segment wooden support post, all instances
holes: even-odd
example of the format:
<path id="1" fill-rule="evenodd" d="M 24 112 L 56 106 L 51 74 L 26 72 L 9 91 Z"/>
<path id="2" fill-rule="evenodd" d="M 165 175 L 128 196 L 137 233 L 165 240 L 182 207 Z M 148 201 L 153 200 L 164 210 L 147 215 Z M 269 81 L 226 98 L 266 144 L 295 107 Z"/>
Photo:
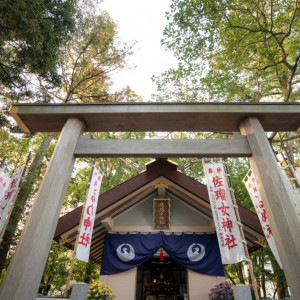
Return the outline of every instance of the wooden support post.
<path id="1" fill-rule="evenodd" d="M 292 203 L 291 194 L 286 187 L 285 183 L 265 133 L 258 119 L 254 117 L 249 117 L 241 123 L 240 128 L 242 134 L 246 135 L 253 155 L 250 159 L 251 166 L 258 183 L 259 188 L 270 223 L 278 251 L 282 262 L 283 268 L 293 299 L 300 299 L 300 284 L 299 286 L 300 270 L 298 264 L 300 256 L 300 223 L 294 210 Z"/>
<path id="2" fill-rule="evenodd" d="M 81 120 L 74 118 L 69 118 L 65 125 L 58 141 L 47 170 L 37 195 L 30 215 L 20 240 L 15 254 L 10 264 L 5 278 L 1 286 L 0 293 L 0 299 L 19 300 L 30 300 L 35 299 L 47 259 L 48 255 L 67 188 L 75 162 L 74 150 L 79 137 L 84 129 L 84 124 Z"/>

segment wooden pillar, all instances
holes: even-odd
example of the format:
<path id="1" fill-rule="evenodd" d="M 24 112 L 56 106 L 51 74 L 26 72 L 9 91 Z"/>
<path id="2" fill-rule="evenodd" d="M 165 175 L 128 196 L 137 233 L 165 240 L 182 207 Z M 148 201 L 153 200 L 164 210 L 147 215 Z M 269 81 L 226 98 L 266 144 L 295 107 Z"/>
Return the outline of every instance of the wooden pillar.
<path id="1" fill-rule="evenodd" d="M 36 298 L 37 293 L 57 224 L 62 205 L 74 165 L 75 161 L 74 152 L 77 141 L 83 130 L 84 126 L 82 121 L 71 117 L 66 123 L 61 133 L 47 170 L 38 192 L 29 217 L 13 258 L 10 264 L 5 278 L 0 290 L 0 299 L 19 300 L 32 300 Z"/>
<path id="2" fill-rule="evenodd" d="M 259 188 L 274 237 L 287 281 L 290 288 L 293 299 L 300 299 L 300 287 L 299 283 L 300 273 L 299 263 L 300 259 L 300 223 L 292 204 L 292 194 L 290 189 L 285 185 L 281 171 L 278 166 L 273 152 L 263 129 L 258 119 L 254 117 L 249 117 L 241 123 L 240 127 L 241 133 L 247 136 L 248 142 L 252 152 L 252 156 L 250 159 L 251 166 L 258 183 Z"/>

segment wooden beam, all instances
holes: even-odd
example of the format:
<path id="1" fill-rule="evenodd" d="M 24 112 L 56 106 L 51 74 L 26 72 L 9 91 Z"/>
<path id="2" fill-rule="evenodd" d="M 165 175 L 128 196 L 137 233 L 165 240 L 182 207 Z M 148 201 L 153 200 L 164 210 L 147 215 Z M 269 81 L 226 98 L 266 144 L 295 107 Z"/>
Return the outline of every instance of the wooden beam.
<path id="1" fill-rule="evenodd" d="M 36 298 L 37 293 L 48 255 L 67 188 L 69 180 L 71 176 L 75 160 L 74 151 L 78 138 L 83 131 L 84 123 L 77 119 L 69 119 L 66 124 L 60 136 L 36 198 L 29 218 L 26 225 L 14 256 L 10 264 L 5 278 L 1 286 L 0 293 L 0 299 L 19 300 L 31 300 Z"/>
<path id="2" fill-rule="evenodd" d="M 68 118 L 78 118 L 85 122 L 87 132 L 123 132 L 134 131 L 138 132 L 153 131 L 194 131 L 223 132 L 239 132 L 239 125 L 242 120 L 248 117 L 257 117 L 260 121 L 265 131 L 296 131 L 300 125 L 300 103 L 182 103 L 150 103 L 108 103 L 86 104 L 13 104 L 11 111 L 12 115 L 24 131 L 37 132 L 41 131 L 46 132 L 59 132 L 62 128 Z"/>
<path id="3" fill-rule="evenodd" d="M 112 231 L 113 223 L 113 219 L 110 217 L 108 217 L 103 220 L 102 221 L 103 226 L 105 227 L 106 231 Z"/>
<path id="4" fill-rule="evenodd" d="M 154 140 L 150 139 L 140 140 L 133 139 L 129 140 L 94 140 L 89 136 L 81 136 L 77 144 L 75 151 L 75 156 L 80 157 L 153 157 L 157 158 L 172 157 L 247 157 L 251 156 L 251 151 L 246 137 L 237 135 L 232 139 L 190 140 Z"/>
<path id="5" fill-rule="evenodd" d="M 300 299 L 300 287 L 299 283 L 300 273 L 300 269 L 298 265 L 300 254 L 300 221 L 294 209 L 292 202 L 293 193 L 290 186 L 286 185 L 276 161 L 275 157 L 265 134 L 261 125 L 257 118 L 252 117 L 245 120 L 241 125 L 241 132 L 247 136 L 253 155 L 250 159 L 251 166 L 258 183 L 259 190 L 261 194 L 276 244 L 291 293 L 293 299 Z"/>

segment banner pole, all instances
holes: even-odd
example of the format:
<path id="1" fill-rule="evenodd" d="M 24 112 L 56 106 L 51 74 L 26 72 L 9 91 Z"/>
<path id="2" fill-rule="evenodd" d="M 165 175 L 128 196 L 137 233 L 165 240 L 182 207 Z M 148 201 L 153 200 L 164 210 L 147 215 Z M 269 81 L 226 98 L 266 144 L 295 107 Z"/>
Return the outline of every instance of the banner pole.
<path id="1" fill-rule="evenodd" d="M 70 268 L 68 274 L 65 290 L 64 291 L 63 298 L 66 298 L 67 296 L 70 283 L 73 270 L 76 258 L 76 254 L 77 250 L 79 237 L 80 233 L 80 229 L 82 224 L 84 213 L 86 202 L 86 199 L 85 202 L 82 209 L 81 214 L 79 225 L 77 230 L 76 241 L 75 240 L 73 255 L 71 261 Z M 90 173 L 89 180 L 87 186 L 87 190 L 85 200 L 87 197 L 91 183 L 93 173 L 95 168 L 96 162 L 96 158 L 94 158 L 92 168 Z"/>
<path id="2" fill-rule="evenodd" d="M 16 202 L 21 186 L 22 182 L 23 182 L 28 165 L 31 158 L 31 152 L 29 152 L 28 155 L 25 165 L 23 169 L 20 181 L 18 185 L 18 189 L 11 203 L 8 214 L 6 218 L 6 220 L 0 235 L 0 244 L 2 243 L 3 237 L 5 233 L 9 220 Z M 1 167 L 3 162 L 5 162 L 6 157 L 2 160 Z"/>
<path id="3" fill-rule="evenodd" d="M 225 169 L 226 175 L 227 180 L 234 207 L 234 209 L 238 223 L 241 236 L 243 241 L 246 241 L 245 238 L 244 232 L 242 226 L 243 226 L 241 222 L 240 215 L 238 209 L 238 207 L 233 188 L 232 182 L 229 174 L 229 170 L 227 164 L 228 163 L 224 160 L 223 164 Z M 259 300 L 259 296 L 258 294 L 256 281 L 254 275 L 252 262 L 248 251 L 247 244 L 243 242 L 243 245 L 245 253 L 247 260 L 249 272 L 253 287 L 255 298 L 257 300 Z"/>

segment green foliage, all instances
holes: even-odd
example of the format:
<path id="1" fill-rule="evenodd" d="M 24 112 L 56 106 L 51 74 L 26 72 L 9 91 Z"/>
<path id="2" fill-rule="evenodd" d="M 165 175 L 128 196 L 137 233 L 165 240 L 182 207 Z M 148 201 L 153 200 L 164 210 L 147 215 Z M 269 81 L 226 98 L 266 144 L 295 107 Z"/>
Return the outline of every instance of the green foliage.
<path id="1" fill-rule="evenodd" d="M 163 93 L 164 85 L 169 84 L 176 100 L 180 97 L 184 100 L 194 96 L 194 101 L 258 101 L 262 100 L 283 101 L 296 101 L 299 95 L 299 73 L 297 69 L 300 57 L 299 47 L 300 43 L 300 13 L 298 1 L 293 0 L 285 1 L 280 0 L 268 1 L 249 0 L 245 1 L 235 0 L 216 1 L 204 0 L 173 0 L 170 12 L 166 15 L 169 22 L 164 31 L 163 45 L 172 50 L 179 60 L 179 68 L 165 72 L 162 78 L 156 78 L 159 90 Z M 158 99 L 162 97 L 158 95 Z"/>
<path id="2" fill-rule="evenodd" d="M 11 34 L 6 36 L 8 41 L 0 41 L 0 51 L 6 51 L 13 59 L 9 60 L 9 75 L 1 66 L 4 62 L 0 59 L 0 78 L 1 104 L 0 124 L 2 125 L 0 133 L 0 156 L 8 156 L 7 163 L 13 169 L 24 164 L 26 154 L 30 149 L 33 158 L 26 179 L 23 184 L 5 234 L 0 253 L 0 270 L 6 267 L 13 253 L 21 231 L 28 215 L 36 189 L 42 177 L 53 150 L 57 135 L 41 134 L 26 135 L 13 133 L 19 130 L 9 115 L 9 105 L 11 101 L 40 102 L 92 102 L 129 100 L 140 101 L 140 97 L 127 88 L 114 95 L 110 95 L 108 89 L 110 85 L 110 73 L 124 66 L 125 58 L 130 52 L 130 48 L 125 45 L 121 46 L 116 37 L 117 32 L 116 26 L 107 14 L 96 15 L 91 1 L 82 1 L 79 10 L 75 0 L 69 0 L 55 2 L 51 1 L 16 1 L 0 2 L 0 14 L 10 11 L 23 18 L 21 21 L 12 19 Z M 63 212 L 67 212 L 81 204 L 85 200 L 87 183 L 90 170 L 83 159 L 71 180 L 64 204 Z M 61 275 L 49 256 L 50 261 L 48 265 L 50 271 L 45 270 L 42 284 L 43 293 L 47 288 L 55 289 L 59 288 L 61 278 L 65 276 L 66 266 L 61 265 Z M 130 173 L 130 167 L 126 166 L 123 171 L 117 159 L 107 162 L 104 168 L 112 179 L 103 185 L 105 189 L 109 189 L 113 184 L 118 184 L 121 179 L 115 176 L 114 169 L 118 165 L 117 174 L 123 175 L 122 180 Z M 92 262 L 87 264 L 76 262 L 73 277 L 82 281 L 88 281 L 94 277 L 95 267 Z M 53 245 L 52 256 L 56 255 L 59 262 L 64 250 L 57 250 Z M 23 21 L 29 25 L 25 28 L 17 28 Z M 15 24 L 18 31 L 18 36 L 13 32 Z M 29 2 L 22 17 L 21 11 Z M 8 60 L 10 56 L 2 56 L 3 60 Z M 1 76 L 1 70 L 6 74 Z M 9 21 L 4 19 L 2 24 Z M 0 31 L 8 28 L 2 27 Z M 14 38 L 13 43 L 9 39 Z M 39 60 L 35 61 L 37 55 Z"/>
<path id="3" fill-rule="evenodd" d="M 65 49 L 65 55 L 62 57 L 60 66 L 62 70 L 63 90 L 57 90 L 51 91 L 48 95 L 49 98 L 54 97 L 63 102 L 106 102 L 116 100 L 107 92 L 110 85 L 109 77 L 112 72 L 124 67 L 125 61 L 125 57 L 130 54 L 130 47 L 125 45 L 121 46 L 116 37 L 117 33 L 116 25 L 109 16 L 108 14 L 103 12 L 101 15 L 89 15 L 83 18 L 72 39 Z"/>
<path id="4" fill-rule="evenodd" d="M 58 291 L 60 291 L 62 286 L 65 285 L 68 274 L 71 261 L 73 255 L 73 251 L 65 249 L 65 246 L 59 245 L 57 242 L 53 241 L 51 247 L 48 258 L 47 262 L 40 285 L 39 292 L 45 295 L 56 295 Z M 88 283 L 92 280 L 98 280 L 100 271 L 99 265 L 93 262 L 86 263 L 76 260 L 74 266 L 72 275 L 73 281 L 80 282 L 84 282 Z"/>
<path id="5" fill-rule="evenodd" d="M 29 73 L 37 75 L 52 84 L 56 84 L 60 82 L 60 77 L 57 71 L 57 65 L 59 57 L 61 53 L 61 47 L 70 37 L 74 29 L 76 17 L 76 0 L 57 1 L 35 0 L 31 1 L 25 0 L 0 0 L 0 16 L 1 20 L 0 33 L 1 37 L 0 42 L 0 82 L 3 86 L 14 90 L 15 94 L 22 92 L 28 93 L 27 86 L 29 78 Z"/>
<path id="6" fill-rule="evenodd" d="M 88 296 L 88 300 L 108 300 L 116 298 L 112 290 L 105 284 L 98 281 L 95 281 L 90 285 L 89 290 Z"/>
<path id="7" fill-rule="evenodd" d="M 232 187 L 233 187 L 235 196 L 237 202 L 247 208 L 255 212 L 255 209 L 253 205 L 251 200 L 244 183 L 242 181 L 249 170 L 250 169 L 250 165 L 248 161 L 249 160 L 238 158 L 235 159 L 231 158 L 227 160 L 227 161 Z"/>

